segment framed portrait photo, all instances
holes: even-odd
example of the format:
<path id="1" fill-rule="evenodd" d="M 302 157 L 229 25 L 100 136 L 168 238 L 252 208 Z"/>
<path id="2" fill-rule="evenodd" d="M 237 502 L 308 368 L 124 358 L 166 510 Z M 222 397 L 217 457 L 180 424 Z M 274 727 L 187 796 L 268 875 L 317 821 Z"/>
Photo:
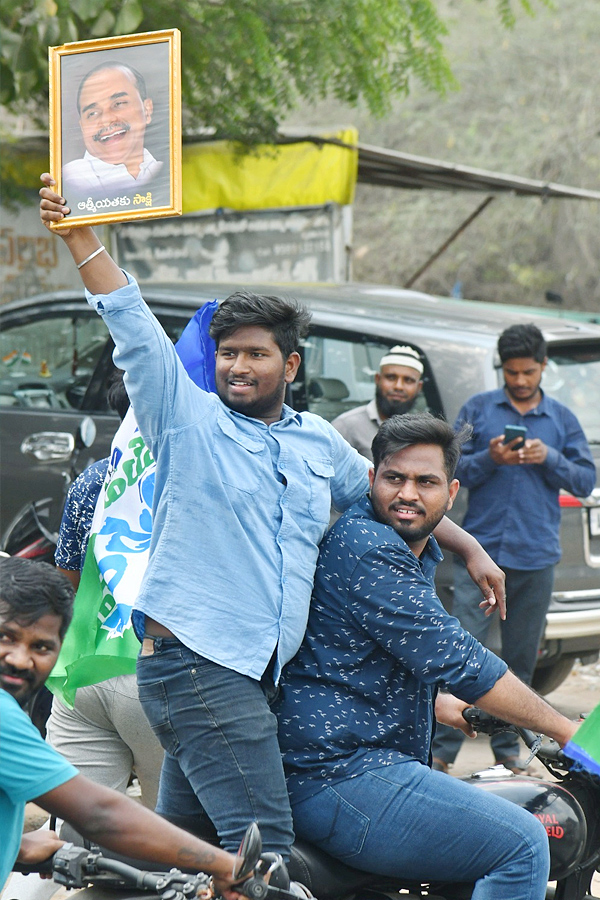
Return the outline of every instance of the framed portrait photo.
<path id="1" fill-rule="evenodd" d="M 177 215 L 181 214 L 181 53 L 180 31 L 173 29 L 66 44 L 49 48 L 50 82 L 50 170 L 57 183 L 55 190 L 65 198 L 71 211 L 63 221 L 52 226 L 57 229 Z"/>

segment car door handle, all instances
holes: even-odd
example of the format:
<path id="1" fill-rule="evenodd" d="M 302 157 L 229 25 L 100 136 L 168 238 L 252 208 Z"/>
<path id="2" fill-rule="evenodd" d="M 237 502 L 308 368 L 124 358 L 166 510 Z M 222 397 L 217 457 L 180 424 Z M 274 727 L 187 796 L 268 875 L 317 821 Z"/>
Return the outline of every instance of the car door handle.
<path id="1" fill-rule="evenodd" d="M 39 432 L 28 436 L 22 441 L 20 449 L 22 454 L 30 454 L 40 461 L 67 461 L 71 456 L 74 450 L 75 444 L 74 436 L 67 432 Z"/>

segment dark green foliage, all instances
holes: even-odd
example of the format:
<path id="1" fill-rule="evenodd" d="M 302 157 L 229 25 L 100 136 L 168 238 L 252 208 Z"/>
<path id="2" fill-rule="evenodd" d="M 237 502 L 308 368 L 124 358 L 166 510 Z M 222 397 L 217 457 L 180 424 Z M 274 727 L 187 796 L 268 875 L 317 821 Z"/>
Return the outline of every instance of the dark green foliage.
<path id="1" fill-rule="evenodd" d="M 40 124 L 47 121 L 48 89 L 47 46 L 101 37 L 177 27 L 182 31 L 184 124 L 187 131 L 203 126 L 214 127 L 218 135 L 251 142 L 273 139 L 279 123 L 295 105 L 331 97 L 351 105 L 361 103 L 377 117 L 389 111 L 392 98 L 407 93 L 411 77 L 442 94 L 455 83 L 441 44 L 447 29 L 434 0 L 178 0 L 82 0 L 0 0 L 0 19 L 2 30 L 0 103 L 12 113 L 27 113 Z M 494 0 L 503 25 L 512 26 L 515 6 L 530 11 L 532 3 L 549 0 Z"/>

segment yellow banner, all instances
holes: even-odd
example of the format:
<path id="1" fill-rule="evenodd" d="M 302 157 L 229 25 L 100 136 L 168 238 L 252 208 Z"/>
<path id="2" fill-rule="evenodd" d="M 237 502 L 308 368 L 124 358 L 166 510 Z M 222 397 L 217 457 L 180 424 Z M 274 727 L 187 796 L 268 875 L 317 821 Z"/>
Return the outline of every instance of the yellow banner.
<path id="1" fill-rule="evenodd" d="M 358 150 L 329 144 L 322 144 L 301 140 L 296 143 L 281 145 L 259 145 L 255 148 L 240 152 L 232 142 L 218 141 L 184 144 L 182 158 L 183 213 L 222 208 L 246 210 L 302 206 L 319 206 L 332 201 L 345 206 L 353 202 L 358 168 Z M 44 141 L 34 140 L 3 144 L 2 176 L 20 187 L 38 190 L 40 172 L 48 170 L 48 154 Z M 326 133 L 319 131 L 317 137 L 323 139 L 336 139 L 355 148 L 358 141 L 357 128 L 349 127 Z"/>
<path id="2" fill-rule="evenodd" d="M 222 208 L 238 210 L 251 210 L 284 207 L 323 205 L 331 201 L 344 205 L 353 203 L 358 167 L 358 150 L 329 144 L 319 144 L 306 141 L 283 145 L 261 145 L 247 152 L 239 153 L 231 142 L 216 141 L 183 145 L 183 213 Z M 333 138 L 356 147 L 359 135 L 355 128 L 347 128 L 326 134 L 319 132 L 319 138 Z"/>

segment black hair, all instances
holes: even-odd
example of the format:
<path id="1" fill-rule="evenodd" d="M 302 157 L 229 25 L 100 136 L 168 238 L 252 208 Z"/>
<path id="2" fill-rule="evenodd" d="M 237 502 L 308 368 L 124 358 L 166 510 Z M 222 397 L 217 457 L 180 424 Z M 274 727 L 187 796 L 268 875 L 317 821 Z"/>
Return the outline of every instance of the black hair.
<path id="1" fill-rule="evenodd" d="M 139 71 L 128 64 L 120 62 L 117 60 L 102 62 L 86 73 L 82 79 L 79 86 L 76 99 L 78 114 L 81 116 L 80 99 L 83 88 L 87 80 L 96 73 L 105 69 L 121 69 L 130 73 L 134 80 L 135 85 L 142 101 L 147 100 L 147 90 L 145 80 Z"/>
<path id="2" fill-rule="evenodd" d="M 123 380 L 123 371 L 119 369 L 115 369 L 109 380 L 109 384 L 107 392 L 107 400 L 109 408 L 117 412 L 121 420 L 123 420 L 130 406 L 130 401 Z"/>
<path id="3" fill-rule="evenodd" d="M 453 478 L 461 453 L 462 446 L 472 435 L 472 426 L 464 425 L 458 433 L 444 420 L 436 417 L 427 412 L 396 415 L 384 421 L 372 442 L 372 449 L 375 472 L 383 460 L 408 447 L 417 444 L 432 444 L 440 447 L 443 454 L 445 470 L 449 481 Z"/>
<path id="4" fill-rule="evenodd" d="M 302 339 L 307 336 L 311 319 L 311 315 L 304 305 L 291 298 L 280 298 L 275 296 L 259 295 L 246 291 L 237 291 L 221 303 L 211 319 L 209 334 L 215 340 L 217 347 L 222 339 L 230 336 L 233 332 L 242 327 L 255 326 L 264 328 L 271 333 L 285 360 L 297 349 Z"/>
<path id="5" fill-rule="evenodd" d="M 498 352 L 502 363 L 514 358 L 532 358 L 539 363 L 543 363 L 547 355 L 547 345 L 542 333 L 534 324 L 519 324 L 511 326 L 503 331 L 498 340 Z"/>
<path id="6" fill-rule="evenodd" d="M 68 578 L 53 566 L 47 563 L 19 557 L 0 557 L 0 614 L 6 619 L 14 620 L 24 627 L 30 626 L 45 615 L 54 615 L 62 619 L 59 633 L 62 641 L 72 618 L 73 612 L 74 590 Z"/>

